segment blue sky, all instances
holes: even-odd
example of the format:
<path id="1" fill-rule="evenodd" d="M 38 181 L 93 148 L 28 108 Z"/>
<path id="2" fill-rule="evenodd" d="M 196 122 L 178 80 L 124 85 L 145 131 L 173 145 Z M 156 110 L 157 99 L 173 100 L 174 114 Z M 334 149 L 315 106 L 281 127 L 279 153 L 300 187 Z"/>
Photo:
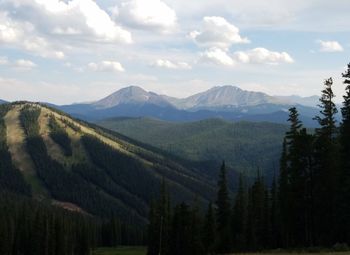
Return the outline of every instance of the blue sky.
<path id="1" fill-rule="evenodd" d="M 303 96 L 319 94 L 324 79 L 333 75 L 335 82 L 335 91 L 340 102 L 343 89 L 341 74 L 350 59 L 350 2 L 346 0 L 329 1 L 323 0 L 264 0 L 206 0 L 196 1 L 174 0 L 64 0 L 0 0 L 0 99 L 46 101 L 60 104 L 96 100 L 125 86 L 137 85 L 147 90 L 178 97 L 184 97 L 220 85 L 235 85 L 247 90 L 262 91 L 272 95 L 286 95 L 297 94 Z"/>

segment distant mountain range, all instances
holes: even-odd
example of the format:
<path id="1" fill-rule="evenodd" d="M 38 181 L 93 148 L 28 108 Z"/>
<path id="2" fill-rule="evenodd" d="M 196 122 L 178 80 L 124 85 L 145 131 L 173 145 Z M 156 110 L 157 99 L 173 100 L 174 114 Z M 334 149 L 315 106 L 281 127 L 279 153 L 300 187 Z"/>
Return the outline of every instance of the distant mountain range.
<path id="1" fill-rule="evenodd" d="M 6 101 L 0 99 L 0 104 L 8 103 Z"/>
<path id="2" fill-rule="evenodd" d="M 301 97 L 296 95 L 291 95 L 293 96 L 274 96 L 277 98 L 285 102 L 288 102 L 292 104 L 298 104 L 300 105 L 312 107 L 316 107 L 319 103 L 319 96 L 314 95 L 314 96 L 305 97 Z"/>
<path id="3" fill-rule="evenodd" d="M 149 117 L 167 121 L 174 121 L 181 122 L 196 121 L 211 118 L 220 118 L 231 121 L 238 121 L 242 120 L 253 121 L 264 121 L 278 123 L 285 123 L 288 118 L 288 109 L 292 106 L 297 106 L 301 118 L 306 126 L 313 127 L 318 124 L 312 119 L 318 113 L 317 104 L 317 96 L 303 98 L 298 96 L 273 96 L 260 92 L 247 91 L 234 86 L 217 86 L 204 92 L 181 99 L 146 91 L 140 87 L 132 86 L 121 89 L 106 97 L 95 102 L 58 106 L 55 107 L 78 118 L 89 121 L 98 121 L 103 119 L 119 117 Z"/>

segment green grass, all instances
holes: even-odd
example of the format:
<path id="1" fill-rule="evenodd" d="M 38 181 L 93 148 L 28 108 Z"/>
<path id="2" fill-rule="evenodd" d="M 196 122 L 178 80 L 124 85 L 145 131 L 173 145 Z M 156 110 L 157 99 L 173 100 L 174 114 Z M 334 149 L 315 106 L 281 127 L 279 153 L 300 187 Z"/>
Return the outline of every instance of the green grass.
<path id="1" fill-rule="evenodd" d="M 117 248 L 98 248 L 97 250 L 93 251 L 92 255 L 146 255 L 147 249 L 146 251 L 146 247 L 119 247 Z"/>
<path id="2" fill-rule="evenodd" d="M 147 253 L 146 247 L 120 247 L 118 248 L 100 248 L 96 250 L 91 254 L 93 255 L 146 255 L 146 251 Z M 250 253 L 237 253 L 234 255 L 289 255 L 309 255 L 313 254 L 332 255 L 350 255 L 350 251 L 344 252 L 318 251 L 320 252 L 292 252 L 278 251 L 274 251 L 272 252 Z"/>

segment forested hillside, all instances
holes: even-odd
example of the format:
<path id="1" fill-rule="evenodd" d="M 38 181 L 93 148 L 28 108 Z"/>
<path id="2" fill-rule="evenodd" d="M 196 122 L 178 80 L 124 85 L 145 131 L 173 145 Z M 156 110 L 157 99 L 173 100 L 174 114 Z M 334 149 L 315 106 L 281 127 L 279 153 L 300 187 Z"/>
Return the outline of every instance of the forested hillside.
<path id="1" fill-rule="evenodd" d="M 214 197 L 215 191 L 214 181 L 198 169 L 185 167 L 170 159 L 163 154 L 149 148 L 144 148 L 128 139 L 123 140 L 123 136 L 109 133 L 83 122 L 77 121 L 62 113 L 36 103 L 19 102 L 0 106 L 0 191 L 6 202 L 9 193 L 32 198 L 39 201 L 29 207 L 37 208 L 43 205 L 48 207 L 48 218 L 51 213 L 50 205 L 56 206 L 97 219 L 117 219 L 127 226 L 138 227 L 139 236 L 132 239 L 136 243 L 142 240 L 143 230 L 146 226 L 150 202 L 157 196 L 162 182 L 168 183 L 174 201 L 186 201 L 191 203 L 196 199 L 203 208 Z M 15 203 L 7 205 L 11 208 L 1 217 L 13 217 L 12 212 L 23 206 Z M 34 213 L 32 218 L 26 219 L 31 225 L 40 215 Z M 119 233 L 118 238 L 133 233 L 125 228 L 123 234 Z M 12 220 L 16 221 L 26 220 L 19 216 Z M 14 238 L 12 233 L 4 233 L 10 238 Z"/>
<path id="2" fill-rule="evenodd" d="M 228 167 L 233 169 L 238 172 L 253 176 L 258 168 L 271 179 L 279 164 L 279 158 L 282 147 L 282 141 L 284 134 L 289 128 L 285 125 L 262 122 L 261 123 L 245 122 L 237 122 L 233 123 L 220 119 L 212 119 L 189 123 L 177 123 L 145 118 L 119 118 L 97 122 L 102 126 L 156 147 L 183 158 L 198 162 L 202 162 L 212 168 L 220 165 L 222 160 L 225 159 Z M 216 178 L 218 171 L 211 171 L 211 175 Z"/>
<path id="3" fill-rule="evenodd" d="M 280 165 L 279 174 L 273 177 L 272 185 L 268 185 L 265 179 L 258 170 L 254 183 L 249 184 L 241 175 L 237 194 L 233 199 L 228 188 L 228 172 L 224 161 L 220 171 L 215 205 L 209 204 L 207 214 L 202 214 L 195 205 L 189 205 L 185 203 L 178 204 L 173 208 L 166 207 L 170 202 L 165 187 L 156 203 L 151 205 L 148 252 L 149 255 L 164 254 L 168 255 L 197 254 L 228 254 L 232 252 L 252 252 L 276 249 L 320 251 L 324 249 L 336 251 L 348 251 L 350 243 L 350 210 L 349 203 L 350 191 L 349 187 L 350 181 L 350 138 L 350 63 L 347 70 L 343 75 L 346 89 L 341 110 L 342 116 L 342 122 L 338 124 L 336 119 L 337 109 L 334 101 L 333 82 L 332 77 L 325 80 L 319 105 L 320 113 L 314 117 L 321 126 L 311 133 L 305 128 L 296 107 L 289 108 L 289 120 L 290 126 L 284 137 L 283 148 L 280 159 Z"/>

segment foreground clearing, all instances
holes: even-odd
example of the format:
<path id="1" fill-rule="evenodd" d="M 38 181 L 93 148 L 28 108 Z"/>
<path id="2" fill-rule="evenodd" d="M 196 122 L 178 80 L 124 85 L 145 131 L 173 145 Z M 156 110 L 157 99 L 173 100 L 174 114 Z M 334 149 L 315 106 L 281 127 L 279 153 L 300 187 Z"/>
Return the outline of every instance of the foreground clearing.
<path id="1" fill-rule="evenodd" d="M 147 251 L 146 247 L 121 247 L 117 248 L 100 248 L 96 250 L 91 254 L 93 255 L 146 255 Z M 284 252 L 274 251 L 276 252 L 272 252 L 250 253 L 237 253 L 232 255 L 318 255 L 316 254 L 325 255 L 350 255 L 350 251 L 344 252 L 291 252 Z"/>
<path id="2" fill-rule="evenodd" d="M 147 251 L 146 247 L 120 247 L 118 248 L 99 248 L 91 253 L 94 255 L 146 255 Z"/>

